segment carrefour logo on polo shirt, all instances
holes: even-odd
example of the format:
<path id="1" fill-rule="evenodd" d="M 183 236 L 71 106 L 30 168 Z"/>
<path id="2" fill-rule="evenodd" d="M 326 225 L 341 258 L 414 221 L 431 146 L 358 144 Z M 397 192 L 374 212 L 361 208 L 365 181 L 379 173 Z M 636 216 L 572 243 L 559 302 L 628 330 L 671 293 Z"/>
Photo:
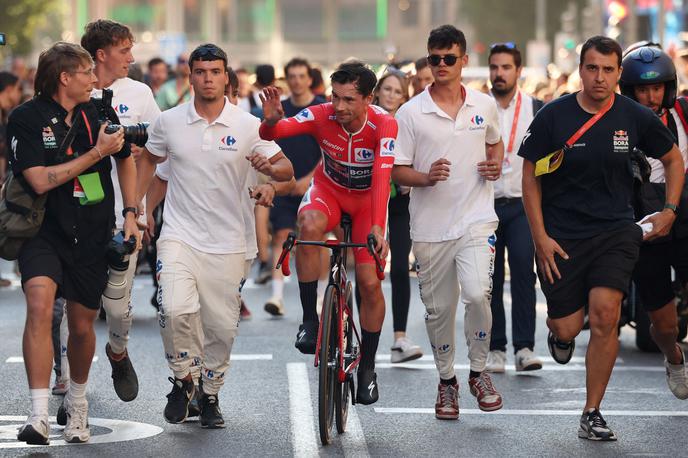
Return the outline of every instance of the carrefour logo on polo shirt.
<path id="1" fill-rule="evenodd" d="M 485 128 L 484 124 L 485 120 L 485 118 L 478 114 L 477 114 L 470 118 L 470 120 L 471 126 L 469 126 L 469 130 L 484 130 Z"/>
<path id="2" fill-rule="evenodd" d="M 355 158 L 356 162 L 373 162 L 374 158 L 374 154 L 373 150 L 365 148 L 355 148 Z"/>
<path id="3" fill-rule="evenodd" d="M 307 108 L 306 108 L 301 111 L 295 116 L 296 121 L 300 123 L 311 121 L 314 121 L 314 116 L 312 112 Z"/>
<path id="4" fill-rule="evenodd" d="M 395 139 L 393 138 L 382 138 L 380 144 L 381 142 L 381 149 L 380 154 L 382 157 L 389 156 L 394 156 Z"/>
<path id="5" fill-rule="evenodd" d="M 129 111 L 129 107 L 127 105 L 123 104 L 119 104 L 113 107 L 116 112 L 121 115 Z"/>
<path id="6" fill-rule="evenodd" d="M 218 149 L 220 150 L 231 151 L 237 151 L 237 147 L 233 147 L 237 141 L 233 136 L 228 135 L 220 139 L 220 145 Z"/>

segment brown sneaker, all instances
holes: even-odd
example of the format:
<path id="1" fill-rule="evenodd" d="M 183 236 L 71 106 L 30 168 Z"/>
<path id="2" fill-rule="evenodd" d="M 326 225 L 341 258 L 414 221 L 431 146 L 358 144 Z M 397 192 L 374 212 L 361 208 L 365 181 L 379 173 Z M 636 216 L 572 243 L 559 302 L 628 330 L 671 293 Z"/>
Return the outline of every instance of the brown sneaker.
<path id="1" fill-rule="evenodd" d="M 480 376 L 469 379 L 470 392 L 477 398 L 480 410 L 487 411 L 494 411 L 502 408 L 502 396 L 496 390 L 493 385 L 490 377 L 487 372 L 482 372 Z"/>
<path id="2" fill-rule="evenodd" d="M 440 383 L 438 386 L 438 392 L 435 407 L 435 415 L 437 419 L 446 420 L 458 420 L 459 416 L 459 407 L 458 403 L 459 393 L 459 388 L 458 384 L 454 385 L 447 385 Z"/>

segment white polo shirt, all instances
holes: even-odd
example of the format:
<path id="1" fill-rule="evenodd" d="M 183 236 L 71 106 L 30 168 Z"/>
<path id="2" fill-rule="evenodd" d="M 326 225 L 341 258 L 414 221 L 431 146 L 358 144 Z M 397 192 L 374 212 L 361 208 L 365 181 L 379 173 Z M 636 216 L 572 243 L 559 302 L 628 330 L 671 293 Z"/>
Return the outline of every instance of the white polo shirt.
<path id="1" fill-rule="evenodd" d="M 496 104 L 504 147 L 504 159 L 502 169 L 502 176 L 494 184 L 495 198 L 522 198 L 522 172 L 523 158 L 517 155 L 519 146 L 528 128 L 534 117 L 532 97 L 518 90 L 506 108 L 502 108 L 498 102 L 493 99 Z M 521 99 L 520 113 L 517 122 L 512 151 L 507 151 L 514 119 L 515 111 L 519 94 Z"/>
<path id="2" fill-rule="evenodd" d="M 400 107 L 396 115 L 399 128 L 395 150 L 395 165 L 409 165 L 419 172 L 427 173 L 432 163 L 441 158 L 446 158 L 451 162 L 449 179 L 434 186 L 412 188 L 410 197 L 411 237 L 414 242 L 440 242 L 460 238 L 471 225 L 498 221 L 494 210 L 494 197 L 492 184 L 478 174 L 477 164 L 486 159 L 486 143 L 494 144 L 501 140 L 496 105 L 488 95 L 465 87 L 465 101 L 457 116 L 456 121 L 441 110 L 432 99 L 429 86 L 421 93 Z"/>
<path id="3" fill-rule="evenodd" d="M 247 253 L 247 223 L 244 215 L 248 193 L 246 188 L 247 178 L 251 166 L 245 156 L 257 151 L 269 158 L 281 151 L 276 143 L 262 140 L 257 132 L 261 121 L 228 102 L 225 96 L 225 105 L 219 117 L 211 125 L 195 111 L 193 100 L 163 112 L 149 132 L 149 140 L 146 147 L 152 154 L 169 159 L 169 179 L 163 216 L 164 222 L 159 240 L 172 239 L 181 241 L 200 251 L 215 254 Z"/>
<path id="4" fill-rule="evenodd" d="M 673 118 L 677 128 L 678 139 L 677 140 L 677 144 L 683 158 L 685 168 L 688 169 L 688 134 L 684 128 L 681 120 L 675 108 L 671 108 L 669 111 Z M 665 172 L 664 167 L 660 160 L 649 157 L 646 157 L 651 167 L 650 183 L 665 183 Z"/>
<path id="5" fill-rule="evenodd" d="M 109 88 L 113 91 L 112 105 L 122 125 L 129 125 L 141 122 L 147 122 L 152 125 L 160 114 L 160 110 L 149 87 L 145 84 L 126 77 L 114 81 Z M 112 168 L 111 174 L 115 195 L 115 205 L 116 227 L 123 228 L 124 219 L 121 213 L 123 206 L 121 190 L 118 178 L 115 159 L 111 158 Z M 94 89 L 91 94 L 94 98 L 102 98 L 102 89 Z"/>

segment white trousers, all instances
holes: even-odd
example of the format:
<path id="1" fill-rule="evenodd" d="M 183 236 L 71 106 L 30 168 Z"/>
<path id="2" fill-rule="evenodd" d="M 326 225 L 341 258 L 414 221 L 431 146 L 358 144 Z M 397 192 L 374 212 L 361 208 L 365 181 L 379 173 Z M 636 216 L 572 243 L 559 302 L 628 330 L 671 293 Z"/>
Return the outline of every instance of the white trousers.
<path id="1" fill-rule="evenodd" d="M 180 241 L 172 240 L 158 241 L 158 257 L 160 264 L 158 297 L 160 301 L 159 324 L 167 361 L 176 378 L 183 378 L 192 372 L 192 367 L 200 366 L 204 393 L 217 394 L 222 386 L 229 364 L 232 346 L 238 331 L 240 304 L 239 288 L 244 272 L 245 254 L 210 254 L 201 252 Z"/>
<path id="2" fill-rule="evenodd" d="M 122 353 L 126 350 L 129 338 L 129 334 L 133 320 L 131 300 L 131 294 L 137 266 L 137 259 L 139 251 L 138 250 L 130 255 L 129 266 L 125 274 L 126 286 L 126 291 L 124 297 L 118 300 L 114 300 L 102 295 L 102 304 L 106 313 L 108 329 L 108 335 L 110 346 L 113 352 L 118 354 Z"/>
<path id="3" fill-rule="evenodd" d="M 450 379 L 454 377 L 455 344 L 456 340 L 455 329 L 456 310 L 460 298 L 465 307 L 464 322 L 464 329 L 471 371 L 484 371 L 489 350 L 492 316 L 490 307 L 494 264 L 494 257 L 497 222 L 493 223 L 474 225 L 459 239 L 437 243 L 414 242 L 413 251 L 419 266 L 418 275 L 421 299 L 426 308 L 425 322 L 437 369 L 442 379 Z"/>

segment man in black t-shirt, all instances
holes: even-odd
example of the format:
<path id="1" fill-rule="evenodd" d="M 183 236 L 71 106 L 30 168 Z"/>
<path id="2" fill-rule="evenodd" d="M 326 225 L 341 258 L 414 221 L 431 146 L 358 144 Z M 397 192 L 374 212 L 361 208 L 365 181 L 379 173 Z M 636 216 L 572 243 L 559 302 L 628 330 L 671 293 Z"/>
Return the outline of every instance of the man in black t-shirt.
<path id="1" fill-rule="evenodd" d="M 297 181 L 291 195 L 274 197 L 273 206 L 270 210 L 270 221 L 272 228 L 273 265 L 277 263 L 281 251 L 281 247 L 290 232 L 295 230 L 297 213 L 302 198 L 309 186 L 314 170 L 320 159 L 321 153 L 317 141 L 309 135 L 301 135 L 276 141 L 293 165 L 294 169 L 294 175 Z M 323 97 L 314 95 L 310 88 L 312 83 L 311 72 L 311 66 L 307 60 L 299 58 L 293 58 L 287 63 L 284 70 L 286 78 L 290 91 L 290 97 L 282 101 L 285 117 L 295 116 L 305 108 L 327 102 Z M 284 315 L 283 296 L 283 289 L 284 281 L 280 270 L 272 269 L 272 295 L 265 305 L 265 309 L 270 315 L 279 316 Z"/>
<path id="2" fill-rule="evenodd" d="M 7 131 L 12 172 L 29 193 L 47 194 L 44 220 L 37 236 L 26 241 L 19 252 L 18 262 L 27 303 L 27 317 L 24 334 L 23 352 L 32 402 L 31 414 L 18 434 L 18 440 L 33 444 L 47 444 L 49 439 L 48 412 L 49 385 L 52 360 L 51 330 L 53 303 L 57 295 L 66 299 L 69 328 L 68 355 L 70 366 L 70 386 L 64 402 L 67 418 L 64 434 L 66 442 L 84 442 L 89 440 L 88 405 L 85 395 L 89 371 L 95 348 L 95 336 L 93 325 L 108 278 L 108 265 L 105 254 L 115 220 L 113 188 L 110 176 L 111 162 L 108 156 L 115 155 L 125 204 L 125 237 L 135 236 L 140 246 L 140 238 L 136 223 L 136 168 L 121 130 L 107 135 L 99 124 L 98 110 L 89 101 L 94 82 L 93 62 L 87 51 L 77 45 L 59 42 L 40 55 L 35 81 L 36 97 L 16 109 L 10 116 Z M 63 142 L 72 127 L 74 135 L 72 142 Z"/>
<path id="3" fill-rule="evenodd" d="M 575 346 L 575 338 L 583 328 L 585 303 L 589 306 L 590 339 L 586 359 L 586 402 L 578 433 L 579 437 L 595 440 L 617 440 L 601 415 L 599 409 L 618 351 L 618 321 L 621 302 L 628 289 L 642 240 L 666 235 L 672 226 L 683 180 L 683 160 L 671 134 L 652 111 L 625 97 L 613 94 L 619 78 L 622 53 L 619 44 L 609 38 L 598 36 L 589 39 L 582 48 L 579 69 L 583 90 L 549 103 L 537 114 L 524 138 L 518 154 L 523 157 L 523 199 L 535 245 L 540 283 L 548 304 L 549 350 L 556 362 L 564 364 L 570 360 Z M 633 179 L 630 154 L 635 147 L 660 160 L 666 169 L 667 200 L 664 210 L 649 219 L 653 229 L 643 235 L 643 229 L 635 224 L 631 202 Z M 557 155 L 550 155 L 566 145 L 570 145 Z"/>

